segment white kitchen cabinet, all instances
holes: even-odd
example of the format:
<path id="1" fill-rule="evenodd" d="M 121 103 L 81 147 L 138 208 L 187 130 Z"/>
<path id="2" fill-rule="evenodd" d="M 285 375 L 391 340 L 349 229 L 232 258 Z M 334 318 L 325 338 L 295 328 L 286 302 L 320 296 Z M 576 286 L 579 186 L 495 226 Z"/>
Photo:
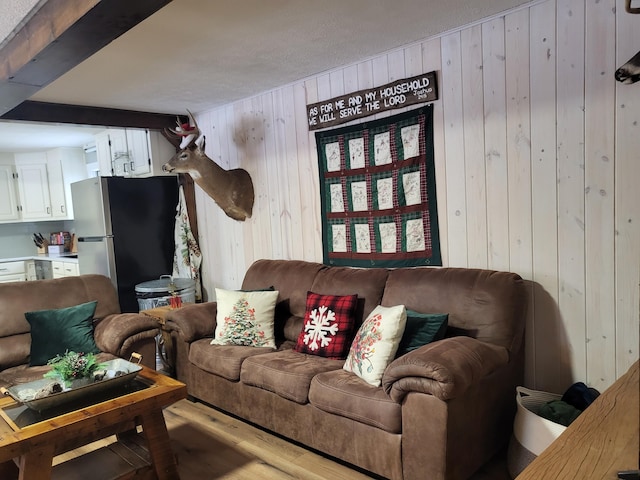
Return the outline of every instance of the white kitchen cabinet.
<path id="1" fill-rule="evenodd" d="M 52 210 L 52 218 L 57 219 L 73 219 L 73 209 L 70 183 L 79 181 L 88 177 L 83 150 L 79 148 L 58 148 L 46 152 L 51 204 Z"/>
<path id="2" fill-rule="evenodd" d="M 83 150 L 79 148 L 69 148 L 63 147 L 41 152 L 21 152 L 13 154 L 13 165 L 0 164 L 0 222 L 32 221 L 73 219 L 71 191 L 71 183 L 87 178 L 86 167 Z"/>
<path id="3" fill-rule="evenodd" d="M 49 184 L 49 188 L 51 208 L 51 217 L 57 219 L 63 219 L 68 218 L 68 210 L 66 198 L 64 180 L 61 163 L 59 159 L 50 159 L 47 153 L 47 172 Z"/>
<path id="4" fill-rule="evenodd" d="M 130 152 L 129 165 L 129 172 L 131 176 L 142 176 L 150 173 L 151 169 L 151 159 L 149 141 L 148 137 L 149 133 L 148 130 L 136 129 L 126 129 L 127 144 Z"/>
<path id="5" fill-rule="evenodd" d="M 14 165 L 0 165 L 0 222 L 15 221 L 19 219 L 20 215 L 18 206 L 16 186 L 16 173 Z"/>
<path id="6" fill-rule="evenodd" d="M 122 129 L 109 130 L 113 176 L 129 176 L 129 171 L 128 166 L 130 162 L 131 154 L 127 141 L 126 131 Z"/>
<path id="7" fill-rule="evenodd" d="M 79 276 L 79 267 L 78 263 L 66 262 L 62 262 L 64 263 L 64 267 L 65 276 Z"/>
<path id="8" fill-rule="evenodd" d="M 34 260 L 28 260 L 24 262 L 25 264 L 26 281 L 32 281 L 37 280 L 37 274 L 35 262 Z"/>
<path id="9" fill-rule="evenodd" d="M 96 154 L 99 170 L 99 174 L 102 176 L 113 176 L 113 168 L 112 164 L 109 131 L 106 130 L 95 135 Z"/>
<path id="10" fill-rule="evenodd" d="M 19 281 L 26 281 L 25 262 L 23 261 L 12 261 L 10 262 L 0 262 L 0 283 L 12 282 Z"/>
<path id="11" fill-rule="evenodd" d="M 46 152 L 31 152 L 27 153 L 15 153 L 16 169 L 18 177 L 18 191 L 20 203 L 20 212 L 22 220 L 39 220 L 52 218 L 51 205 L 49 186 L 46 157 Z"/>
<path id="12" fill-rule="evenodd" d="M 78 264 L 74 262 L 63 261 L 53 260 L 51 263 L 52 268 L 53 278 L 59 278 L 73 276 L 78 276 L 79 274 Z"/>
<path id="13" fill-rule="evenodd" d="M 125 129 L 109 129 L 95 136 L 96 144 L 96 152 L 101 176 L 145 177 L 150 176 L 162 175 L 162 165 L 168 161 L 175 153 L 175 148 L 162 136 L 160 132 L 143 129 L 130 128 Z"/>

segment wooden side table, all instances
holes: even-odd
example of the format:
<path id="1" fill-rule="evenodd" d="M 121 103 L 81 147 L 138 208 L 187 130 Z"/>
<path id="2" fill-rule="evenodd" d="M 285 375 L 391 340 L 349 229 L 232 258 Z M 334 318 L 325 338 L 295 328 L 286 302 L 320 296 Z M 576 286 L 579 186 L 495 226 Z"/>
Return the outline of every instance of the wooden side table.
<path id="1" fill-rule="evenodd" d="M 158 352 L 163 365 L 163 369 L 171 376 L 175 376 L 175 352 L 173 342 L 170 331 L 166 329 L 166 316 L 168 312 L 176 309 L 168 305 L 140 311 L 140 313 L 155 319 L 158 323 L 160 327 L 161 333 L 158 339 Z"/>

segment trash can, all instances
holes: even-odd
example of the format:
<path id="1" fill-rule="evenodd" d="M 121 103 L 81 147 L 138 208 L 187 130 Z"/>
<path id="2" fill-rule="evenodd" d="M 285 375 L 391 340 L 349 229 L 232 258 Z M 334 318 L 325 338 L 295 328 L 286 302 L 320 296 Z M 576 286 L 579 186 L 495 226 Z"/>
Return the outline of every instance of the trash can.
<path id="1" fill-rule="evenodd" d="M 173 278 L 169 275 L 163 275 L 158 279 L 145 282 L 139 284 L 135 286 L 136 295 L 140 311 L 146 310 L 158 307 L 169 305 L 174 292 L 180 299 L 182 303 L 195 303 L 195 280 L 187 278 Z"/>

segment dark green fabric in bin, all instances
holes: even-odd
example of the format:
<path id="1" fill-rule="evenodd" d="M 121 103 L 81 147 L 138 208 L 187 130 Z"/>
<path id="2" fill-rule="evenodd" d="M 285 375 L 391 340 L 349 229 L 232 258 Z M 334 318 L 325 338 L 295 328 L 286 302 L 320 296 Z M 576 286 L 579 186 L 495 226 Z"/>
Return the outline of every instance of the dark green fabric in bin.
<path id="1" fill-rule="evenodd" d="M 538 413 L 541 417 L 565 426 L 569 426 L 582 412 L 582 411 L 561 400 L 554 400 L 540 406 Z"/>

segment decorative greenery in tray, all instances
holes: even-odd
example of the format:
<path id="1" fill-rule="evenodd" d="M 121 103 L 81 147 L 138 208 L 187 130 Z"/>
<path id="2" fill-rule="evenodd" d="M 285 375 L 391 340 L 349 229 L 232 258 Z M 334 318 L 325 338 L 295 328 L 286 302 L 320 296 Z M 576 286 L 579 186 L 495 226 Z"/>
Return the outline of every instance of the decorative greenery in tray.
<path id="1" fill-rule="evenodd" d="M 64 382 L 65 386 L 70 386 L 72 381 L 91 377 L 96 371 L 104 368 L 104 364 L 98 363 L 94 354 L 77 353 L 72 351 L 66 351 L 64 355 L 58 355 L 46 363 L 52 366 L 52 369 L 44 375 L 44 377 L 58 379 Z"/>

